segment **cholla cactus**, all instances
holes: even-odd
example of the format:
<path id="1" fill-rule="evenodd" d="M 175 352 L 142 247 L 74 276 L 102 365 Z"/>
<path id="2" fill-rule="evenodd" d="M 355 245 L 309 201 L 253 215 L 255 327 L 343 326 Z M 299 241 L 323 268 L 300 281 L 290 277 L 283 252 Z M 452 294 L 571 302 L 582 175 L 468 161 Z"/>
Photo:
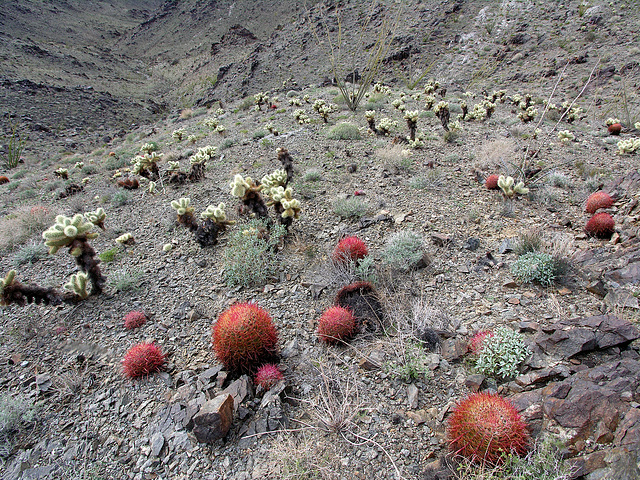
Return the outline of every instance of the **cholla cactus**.
<path id="1" fill-rule="evenodd" d="M 155 152 L 152 152 L 144 155 L 138 155 L 131 160 L 132 168 L 131 170 L 133 174 L 140 175 L 149 179 L 155 179 L 159 178 L 159 171 L 156 163 L 161 160 L 163 154 L 159 154 Z"/>
<path id="2" fill-rule="evenodd" d="M 208 145 L 198 149 L 198 151 L 190 158 L 191 170 L 188 176 L 189 180 L 194 181 L 200 180 L 205 177 L 206 162 L 210 160 L 216 153 L 217 149 L 214 146 Z"/>
<path id="3" fill-rule="evenodd" d="M 373 86 L 373 92 L 376 93 L 382 93 L 388 95 L 392 94 L 391 88 L 380 83 L 375 83 Z"/>
<path id="4" fill-rule="evenodd" d="M 135 243 L 135 240 L 133 236 L 130 232 L 127 232 L 122 235 L 116 238 L 115 242 L 121 245 L 131 245 Z"/>
<path id="5" fill-rule="evenodd" d="M 495 103 L 497 101 L 501 101 L 499 102 L 504 103 L 506 96 L 506 90 L 499 90 L 493 92 L 490 98 L 491 103 Z"/>
<path id="6" fill-rule="evenodd" d="M 214 116 L 215 117 L 210 117 L 204 120 L 204 125 L 213 129 L 215 129 L 219 124 L 219 120 L 218 118 Z"/>
<path id="7" fill-rule="evenodd" d="M 167 164 L 167 171 L 170 172 L 178 171 L 180 168 L 180 162 L 176 161 L 168 161 Z"/>
<path id="8" fill-rule="evenodd" d="M 419 110 L 413 111 L 408 111 L 404 114 L 404 118 L 407 122 L 407 124 L 410 133 L 409 138 L 414 143 L 416 139 L 417 122 L 419 115 Z"/>
<path id="9" fill-rule="evenodd" d="M 265 176 L 261 179 L 261 183 L 264 187 L 264 190 L 267 191 L 272 188 L 281 186 L 285 186 L 287 182 L 287 172 L 283 169 L 278 169 L 270 174 Z"/>
<path id="10" fill-rule="evenodd" d="M 563 144 L 568 144 L 573 141 L 575 140 L 575 135 L 571 132 L 568 130 L 562 130 L 564 131 L 559 131 L 557 135 L 559 140 Z"/>
<path id="11" fill-rule="evenodd" d="M 291 187 L 285 188 L 280 186 L 271 189 L 269 193 L 272 202 L 280 216 L 283 221 L 281 223 L 288 227 L 291 223 L 291 219 L 295 218 L 299 218 L 300 209 L 300 202 L 292 197 L 293 193 Z"/>
<path id="12" fill-rule="evenodd" d="M 373 110 L 367 110 L 369 111 L 365 111 L 365 117 L 368 123 L 369 127 L 369 128 L 374 134 L 377 133 L 377 129 L 375 123 L 375 111 Z"/>
<path id="13" fill-rule="evenodd" d="M 64 289 L 73 293 L 81 299 L 86 299 L 89 295 L 87 288 L 89 278 L 87 274 L 82 272 L 80 272 L 71 276 L 69 282 L 64 285 Z"/>
<path id="14" fill-rule="evenodd" d="M 310 96 L 309 94 L 305 94 L 303 97 L 303 101 L 306 103 L 310 103 Z"/>
<path id="15" fill-rule="evenodd" d="M 265 129 L 275 136 L 278 136 L 279 134 L 278 130 L 276 129 L 272 123 L 268 123 L 265 125 Z"/>
<path id="16" fill-rule="evenodd" d="M 401 99 L 396 99 L 391 102 L 393 106 L 397 109 L 401 111 L 403 111 L 407 108 L 406 107 L 404 103 Z"/>
<path id="17" fill-rule="evenodd" d="M 44 288 L 33 285 L 23 285 L 15 279 L 16 274 L 16 270 L 10 270 L 4 279 L 0 279 L 0 305 L 8 305 L 15 304 L 23 306 L 29 303 L 34 303 L 38 304 L 43 303 L 47 305 L 59 305 L 64 299 L 60 293 L 52 288 Z"/>
<path id="18" fill-rule="evenodd" d="M 289 99 L 289 104 L 292 106 L 302 106 L 302 103 L 300 99 L 296 97 L 294 97 Z"/>
<path id="19" fill-rule="evenodd" d="M 179 142 L 182 141 L 185 134 L 185 129 L 183 128 L 179 128 L 181 129 L 174 130 L 172 133 L 172 138 Z"/>
<path id="20" fill-rule="evenodd" d="M 187 136 L 187 142 L 191 144 L 195 144 L 197 141 L 197 136 L 194 134 Z"/>
<path id="21" fill-rule="evenodd" d="M 428 95 L 431 94 L 436 93 L 440 85 L 438 81 L 430 80 L 426 83 L 423 92 Z"/>
<path id="22" fill-rule="evenodd" d="M 308 124 L 312 121 L 311 120 L 308 116 L 304 110 L 300 109 L 293 111 L 293 115 L 297 122 L 302 125 L 303 124 Z"/>
<path id="23" fill-rule="evenodd" d="M 226 205 L 224 203 L 220 203 L 216 206 L 210 205 L 199 215 L 203 218 L 208 219 L 220 225 L 231 225 L 237 223 L 234 221 L 227 220 L 227 216 L 225 212 Z"/>
<path id="24" fill-rule="evenodd" d="M 157 144 L 148 142 L 148 143 L 143 144 L 140 149 L 141 152 L 146 152 L 144 153 L 150 154 L 158 149 Z"/>
<path id="25" fill-rule="evenodd" d="M 633 138 L 635 139 L 630 139 L 619 141 L 617 144 L 618 151 L 616 152 L 621 155 L 628 153 L 634 153 L 635 151 L 640 149 L 640 138 Z"/>
<path id="26" fill-rule="evenodd" d="M 441 101 L 433 107 L 433 111 L 440 120 L 443 127 L 446 131 L 450 131 L 448 126 L 450 118 L 449 103 L 444 101 Z"/>
<path id="27" fill-rule="evenodd" d="M 148 190 L 150 194 L 154 195 L 157 193 L 156 188 L 156 182 L 152 181 L 150 181 Z"/>
<path id="28" fill-rule="evenodd" d="M 561 104 L 561 111 L 565 114 L 564 118 L 568 123 L 572 123 L 579 118 L 580 114 L 582 114 L 583 110 L 581 108 L 573 106 L 567 101 L 566 101 Z"/>
<path id="29" fill-rule="evenodd" d="M 68 179 L 68 169 L 61 167 L 54 171 L 54 175 L 55 175 L 63 179 Z"/>
<path id="30" fill-rule="evenodd" d="M 640 130 L 640 122 L 636 122 L 635 124 L 634 122 L 634 127 L 636 130 Z"/>
<path id="31" fill-rule="evenodd" d="M 620 120 L 617 118 L 608 117 L 605 122 L 606 126 L 610 126 L 616 124 L 620 124 Z"/>
<path id="32" fill-rule="evenodd" d="M 324 123 L 327 123 L 328 121 L 329 114 L 335 110 L 334 106 L 329 104 L 323 99 L 318 99 L 313 103 L 313 108 L 323 119 Z"/>
<path id="33" fill-rule="evenodd" d="M 224 135 L 225 130 L 226 132 L 226 127 L 223 125 L 221 124 L 216 127 L 216 132 L 222 135 Z"/>
<path id="34" fill-rule="evenodd" d="M 260 187 L 256 185 L 252 178 L 250 177 L 243 178 L 241 174 L 236 174 L 233 180 L 230 185 L 231 189 L 231 194 L 236 197 L 241 198 L 245 197 L 248 192 L 252 190 L 260 191 Z"/>
<path id="35" fill-rule="evenodd" d="M 256 106 L 258 110 L 261 110 L 261 106 L 269 101 L 269 98 L 267 94 L 263 92 L 260 92 L 254 95 L 254 99 Z"/>
<path id="36" fill-rule="evenodd" d="M 85 168 L 83 167 L 85 166 L 84 162 L 76 162 L 74 166 L 74 168 L 79 169 Z"/>
<path id="37" fill-rule="evenodd" d="M 178 216 L 187 215 L 192 215 L 194 211 L 194 208 L 190 206 L 190 198 L 183 197 L 178 200 L 171 201 L 171 205 L 176 211 Z"/>
<path id="38" fill-rule="evenodd" d="M 87 212 L 84 214 L 86 219 L 93 224 L 98 227 L 104 230 L 104 221 L 106 218 L 106 213 L 102 207 L 98 207 L 95 211 Z"/>
<path id="39" fill-rule="evenodd" d="M 84 216 L 80 214 L 76 214 L 72 219 L 63 215 L 58 215 L 55 220 L 57 222 L 42 234 L 45 240 L 45 244 L 49 249 L 49 254 L 55 254 L 60 248 L 71 245 L 77 239 L 83 241 L 96 238 L 99 234 L 90 232 L 94 225 L 92 222 L 85 222 Z M 74 256 L 80 255 L 81 251 L 75 249 L 70 253 Z"/>
<path id="40" fill-rule="evenodd" d="M 425 104 L 425 108 L 428 110 L 432 109 L 434 105 L 436 98 L 434 95 L 426 95 L 424 98 Z"/>
<path id="41" fill-rule="evenodd" d="M 518 114 L 518 118 L 524 123 L 527 123 L 533 120 L 534 120 L 538 113 L 538 109 L 532 106 L 528 106 L 528 107 Z"/>
<path id="42" fill-rule="evenodd" d="M 516 194 L 524 194 L 528 193 L 529 189 L 525 187 L 524 182 L 521 181 L 514 185 L 515 181 L 511 176 L 500 175 L 498 179 L 498 186 L 503 192 L 506 197 L 511 198 Z"/>
<path id="43" fill-rule="evenodd" d="M 398 126 L 397 121 L 392 121 L 391 119 L 384 117 L 379 121 L 378 126 L 378 130 L 377 130 L 380 135 L 389 136 L 391 132 L 391 129 L 396 127 Z"/>
<path id="44" fill-rule="evenodd" d="M 449 131 L 454 132 L 460 132 L 458 131 L 462 130 L 462 126 L 459 120 L 455 120 L 457 121 L 449 122 L 448 125 Z"/>

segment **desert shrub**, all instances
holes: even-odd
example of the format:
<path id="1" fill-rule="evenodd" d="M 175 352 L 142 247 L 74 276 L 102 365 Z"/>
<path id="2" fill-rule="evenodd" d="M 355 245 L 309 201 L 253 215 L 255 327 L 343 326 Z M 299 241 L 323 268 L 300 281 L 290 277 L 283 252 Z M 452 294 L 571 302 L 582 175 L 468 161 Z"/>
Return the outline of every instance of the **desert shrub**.
<path id="1" fill-rule="evenodd" d="M 273 225 L 268 235 L 263 223 L 255 219 L 244 228 L 236 229 L 230 234 L 228 244 L 224 251 L 224 279 L 228 286 L 240 285 L 245 286 L 263 285 L 267 279 L 276 273 L 280 264 L 280 259 L 276 251 L 277 246 L 286 233 L 285 227 L 281 225 Z"/>
<path id="2" fill-rule="evenodd" d="M 252 136 L 253 140 L 259 140 L 268 135 L 270 133 L 266 130 L 262 129 L 259 129 L 255 131 Z"/>
<path id="3" fill-rule="evenodd" d="M 111 248 L 106 250 L 99 254 L 98 256 L 102 262 L 107 263 L 114 261 L 116 259 L 119 252 L 120 251 L 118 247 L 113 247 Z"/>
<path id="4" fill-rule="evenodd" d="M 21 396 L 12 396 L 4 392 L 0 397 L 0 458 L 5 458 L 10 455 L 13 447 L 13 437 L 23 429 L 25 425 L 33 421 L 36 413 L 35 407 L 31 401 Z"/>
<path id="5" fill-rule="evenodd" d="M 443 185 L 442 172 L 438 169 L 430 169 L 424 174 L 412 177 L 409 181 L 409 186 L 414 189 L 420 190 L 439 187 Z"/>
<path id="6" fill-rule="evenodd" d="M 520 256 L 511 267 L 511 271 L 518 280 L 524 283 L 530 283 L 537 282 L 544 286 L 550 286 L 556 278 L 557 272 L 556 260 L 549 254 L 541 252 L 529 252 Z"/>
<path id="7" fill-rule="evenodd" d="M 234 139 L 228 138 L 227 138 L 220 144 L 218 148 L 220 152 L 221 151 L 227 149 L 231 147 L 237 143 Z"/>
<path id="8" fill-rule="evenodd" d="M 343 122 L 332 127 L 327 134 L 327 138 L 331 140 L 357 140 L 361 138 L 360 133 L 358 127 L 350 123 Z"/>
<path id="9" fill-rule="evenodd" d="M 29 263 L 35 263 L 42 258 L 46 257 L 48 251 L 43 243 L 32 242 L 20 248 L 12 257 L 12 266 L 17 267 Z"/>
<path id="10" fill-rule="evenodd" d="M 128 164 L 126 157 L 123 153 L 121 156 L 110 156 L 105 160 L 104 165 L 107 170 L 114 170 L 118 169 L 123 168 Z"/>
<path id="11" fill-rule="evenodd" d="M 569 178 L 565 175 L 561 173 L 557 172 L 552 172 L 554 173 L 549 174 L 547 178 L 547 182 L 548 184 L 558 188 L 566 188 L 570 183 Z"/>
<path id="12" fill-rule="evenodd" d="M 410 341 L 405 344 L 403 350 L 405 355 L 400 355 L 394 360 L 385 363 L 384 368 L 385 372 L 398 378 L 407 383 L 418 380 L 423 380 L 431 376 L 425 351 L 418 342 Z"/>
<path id="13" fill-rule="evenodd" d="M 114 193 L 112 197 L 111 198 L 111 203 L 115 206 L 121 206 L 125 205 L 129 202 L 130 198 L 130 196 L 127 192 L 123 191 L 119 191 L 115 193 Z"/>
<path id="14" fill-rule="evenodd" d="M 109 274 L 109 284 L 118 291 L 134 291 L 140 288 L 139 281 L 143 274 L 142 271 L 137 270 L 133 271 L 124 268 Z"/>
<path id="15" fill-rule="evenodd" d="M 309 169 L 303 176 L 303 180 L 306 182 L 315 182 L 321 180 L 322 177 L 320 171 L 316 169 Z"/>
<path id="16" fill-rule="evenodd" d="M 421 259 L 423 255 L 423 240 L 421 235 L 412 231 L 402 231 L 393 234 L 388 240 L 382 255 L 383 261 L 388 265 L 398 270 L 407 271 Z"/>
<path id="17" fill-rule="evenodd" d="M 347 198 L 336 199 L 332 205 L 333 212 L 337 215 L 343 218 L 358 218 L 364 216 L 368 210 L 368 206 L 366 202 L 358 197 L 351 197 Z"/>
<path id="18" fill-rule="evenodd" d="M 482 343 L 482 348 L 476 360 L 476 368 L 479 373 L 486 375 L 503 379 L 511 378 L 517 374 L 520 364 L 525 360 L 529 353 L 529 350 L 524 340 L 523 335 L 507 327 L 500 327 L 495 330 L 491 336 L 487 335 Z"/>
<path id="19" fill-rule="evenodd" d="M 520 233 L 516 242 L 513 248 L 514 253 L 519 256 L 523 255 L 527 253 L 539 251 L 542 247 L 542 239 L 540 231 L 536 229 L 531 229 Z"/>

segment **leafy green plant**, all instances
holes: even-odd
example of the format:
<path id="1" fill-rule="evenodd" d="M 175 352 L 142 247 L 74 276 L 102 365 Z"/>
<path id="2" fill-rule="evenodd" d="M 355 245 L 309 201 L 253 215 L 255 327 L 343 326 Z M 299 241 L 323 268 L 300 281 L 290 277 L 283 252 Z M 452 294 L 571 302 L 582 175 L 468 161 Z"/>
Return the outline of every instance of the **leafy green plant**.
<path id="1" fill-rule="evenodd" d="M 368 206 L 365 201 L 357 197 L 336 199 L 331 206 L 335 214 L 343 218 L 358 218 L 364 216 L 368 210 Z"/>
<path id="2" fill-rule="evenodd" d="M 266 230 L 264 223 L 258 220 L 253 220 L 247 225 L 236 230 L 231 234 L 223 255 L 224 259 L 224 270 L 223 277 L 228 286 L 252 286 L 264 284 L 269 277 L 275 275 L 281 262 L 276 250 L 277 246 L 286 233 L 284 225 L 272 225 L 270 231 Z"/>
<path id="3" fill-rule="evenodd" d="M 3 141 L 6 142 L 6 153 L 4 156 L 4 167 L 7 169 L 12 169 L 16 167 L 19 162 L 26 145 L 26 140 L 24 134 L 19 130 L 17 125 L 11 125 L 11 133 L 7 136 L 3 136 Z"/>
<path id="4" fill-rule="evenodd" d="M 382 255 L 383 261 L 393 268 L 403 271 L 407 271 L 413 266 L 420 261 L 423 255 L 423 239 L 421 235 L 412 231 L 401 231 L 393 234 L 388 240 Z"/>
<path id="5" fill-rule="evenodd" d="M 319 170 L 315 169 L 309 169 L 303 176 L 303 180 L 306 182 L 315 182 L 321 180 L 322 176 Z"/>
<path id="6" fill-rule="evenodd" d="M 118 254 L 120 250 L 116 247 L 111 248 L 104 251 L 100 254 L 98 256 L 102 262 L 107 263 L 113 262 L 116 259 Z"/>
<path id="7" fill-rule="evenodd" d="M 143 272 L 138 270 L 133 271 L 123 268 L 110 274 L 109 279 L 109 284 L 118 291 L 134 291 L 140 288 L 139 280 L 143 277 Z"/>
<path id="8" fill-rule="evenodd" d="M 556 262 L 552 255 L 541 252 L 529 252 L 520 256 L 511 267 L 511 271 L 518 280 L 525 283 L 530 283 L 537 282 L 544 286 L 550 286 L 555 280 L 557 273 L 557 267 Z"/>
<path id="9" fill-rule="evenodd" d="M 495 330 L 491 336 L 487 335 L 482 343 L 482 348 L 476 360 L 476 369 L 479 373 L 501 379 L 505 379 L 513 377 L 518 373 L 518 369 L 521 363 L 526 359 L 529 354 L 529 350 L 525 342 L 523 335 L 507 327 L 500 327 Z"/>
<path id="10" fill-rule="evenodd" d="M 404 345 L 404 355 L 399 356 L 397 360 L 392 361 L 385 364 L 385 370 L 389 373 L 394 375 L 401 379 L 403 382 L 408 383 L 417 380 L 423 380 L 429 377 L 430 373 L 426 356 L 424 351 L 419 344 L 413 342 L 409 342 Z"/>

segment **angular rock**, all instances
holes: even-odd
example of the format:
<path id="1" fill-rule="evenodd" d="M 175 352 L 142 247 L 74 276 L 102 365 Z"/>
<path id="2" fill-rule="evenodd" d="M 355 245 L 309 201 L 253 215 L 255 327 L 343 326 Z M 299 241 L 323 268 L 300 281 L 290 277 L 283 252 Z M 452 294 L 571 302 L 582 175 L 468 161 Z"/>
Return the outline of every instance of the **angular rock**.
<path id="1" fill-rule="evenodd" d="M 238 407 L 247 396 L 253 395 L 253 384 L 247 375 L 243 375 L 237 380 L 230 384 L 221 394 L 229 394 L 233 396 L 234 400 L 234 410 L 237 410 Z"/>
<path id="2" fill-rule="evenodd" d="M 165 438 L 161 432 L 157 431 L 153 435 L 151 439 L 151 452 L 154 457 L 159 457 L 165 442 Z"/>
<path id="3" fill-rule="evenodd" d="M 444 359 L 451 362 L 459 361 L 466 352 L 467 348 L 466 342 L 462 340 L 453 338 L 449 338 L 444 340 L 441 344 L 441 354 Z"/>
<path id="4" fill-rule="evenodd" d="M 483 374 L 473 374 L 466 377 L 465 384 L 472 392 L 477 392 L 481 389 L 485 382 L 486 378 Z"/>
<path id="5" fill-rule="evenodd" d="M 418 405 L 418 389 L 415 384 L 412 383 L 408 385 L 407 390 L 407 399 L 409 407 L 413 410 L 417 409 Z"/>
<path id="6" fill-rule="evenodd" d="M 222 394 L 215 398 L 204 403 L 197 414 L 193 418 L 194 425 L 193 432 L 199 442 L 204 443 L 213 443 L 227 434 L 232 424 L 234 407 L 234 397 L 230 394 Z"/>

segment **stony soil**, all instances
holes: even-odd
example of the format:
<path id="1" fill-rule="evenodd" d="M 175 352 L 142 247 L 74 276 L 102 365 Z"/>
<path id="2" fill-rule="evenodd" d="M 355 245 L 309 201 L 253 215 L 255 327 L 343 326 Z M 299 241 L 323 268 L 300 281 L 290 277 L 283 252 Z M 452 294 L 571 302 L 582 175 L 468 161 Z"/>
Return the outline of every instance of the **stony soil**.
<path id="1" fill-rule="evenodd" d="M 107 211 L 106 229 L 92 244 L 99 254 L 112 248 L 121 233 L 132 232 L 136 244 L 117 248 L 116 259 L 100 265 L 110 282 L 104 293 L 72 306 L 3 307 L 1 325 L 0 388 L 36 404 L 36 421 L 21 426 L 4 458 L 5 478 L 430 478 L 431 463 L 447 452 L 445 429 L 448 410 L 474 387 L 473 362 L 459 350 L 473 332 L 506 324 L 524 332 L 534 352 L 559 321 L 608 314 L 637 325 L 637 258 L 639 181 L 634 181 L 639 155 L 616 155 L 616 139 L 606 133 L 605 117 L 625 115 L 618 94 L 624 84 L 628 96 L 638 95 L 637 52 L 628 44 L 635 34 L 630 19 L 604 6 L 580 17 L 576 1 L 557 11 L 512 1 L 520 16 L 488 10 L 497 25 L 490 35 L 475 3 L 414 4 L 401 28 L 415 36 L 401 41 L 413 45 L 421 28 L 432 28 L 421 54 L 436 41 L 447 52 L 434 74 L 447 89 L 446 97 L 454 112 L 468 89 L 481 101 L 481 90 L 507 89 L 507 95 L 531 93 L 538 104 L 551 96 L 555 104 L 574 99 L 593 71 L 598 72 L 576 104 L 585 110 L 572 125 L 549 115 L 540 125 L 543 134 L 532 140 L 535 123 L 522 124 L 512 103 L 498 103 L 494 115 L 486 121 L 463 122 L 463 131 L 447 142 L 438 119 L 424 109 L 424 102 L 406 97 L 407 109 L 423 111 L 417 123 L 426 145 L 405 156 L 392 137 L 407 134 L 402 114 L 390 104 L 405 88 L 390 66 L 384 76 L 393 93 L 374 96 L 354 114 L 341 105 L 325 125 L 308 103 L 289 105 L 289 97 L 336 101 L 337 88 L 319 86 L 325 71 L 313 68 L 326 55 L 307 47 L 308 65 L 298 64 L 284 47 L 310 34 L 303 21 L 285 25 L 256 55 L 263 64 L 290 57 L 292 64 L 281 67 L 299 78 L 297 86 L 255 71 L 241 84 L 243 63 L 235 56 L 233 80 L 199 97 L 212 106 L 183 111 L 175 106 L 154 123 L 125 129 L 103 128 L 107 139 L 77 131 L 31 132 L 24 164 L 4 173 L 12 180 L 0 188 L 3 273 L 12 268 L 23 246 L 39 241 L 54 215 L 89 211 L 101 206 Z M 293 186 L 304 208 L 279 251 L 280 269 L 266 284 L 248 288 L 226 286 L 224 277 L 228 232 L 215 247 L 201 248 L 190 232 L 177 224 L 170 200 L 189 197 L 198 214 L 210 204 L 226 203 L 233 219 L 239 220 L 228 186 L 235 172 L 259 178 L 279 167 L 275 148 L 288 148 L 296 169 Z M 273 393 L 254 392 L 250 381 L 221 372 L 211 349 L 211 326 L 226 307 L 238 301 L 252 301 L 269 310 L 279 330 L 286 390 Z M 315 336 L 316 322 L 346 278 L 329 265 L 329 256 L 338 239 L 354 233 L 366 241 L 377 268 L 377 284 L 387 315 L 385 332 L 361 333 L 345 347 L 325 347 Z M 607 426 L 614 439 L 594 433 L 595 425 L 566 428 L 551 415 L 537 417 L 526 409 L 537 403 L 533 397 L 518 397 L 518 405 L 538 432 L 563 436 L 569 456 L 593 459 L 588 471 L 606 472 L 612 463 L 597 454 L 623 448 L 635 432 L 632 421 L 640 400 L 637 382 L 623 385 L 612 404 L 620 415 Z M 580 370 L 618 361 L 638 362 L 639 343 L 622 340 L 597 350 L 597 343 L 570 353 L 565 347 L 529 358 L 519 382 L 485 382 L 480 385 L 511 397 L 575 379 Z M 145 142 L 156 142 L 164 156 L 159 168 L 165 172 L 167 160 L 180 161 L 184 170 L 197 147 L 216 145 L 219 150 L 203 181 L 178 187 L 162 184 L 152 196 L 145 181 L 140 189 L 125 192 L 111 179 L 116 168 L 125 166 Z M 572 268 L 550 288 L 514 282 L 509 268 L 517 257 L 504 243 L 534 229 L 540 232 L 545 249 L 563 256 Z M 187 428 L 190 409 L 230 387 L 239 399 L 230 433 L 213 445 L 199 444 Z M 554 173 L 531 184 L 531 193 L 508 201 L 483 185 L 487 173 L 516 174 L 527 149 L 539 152 L 526 166 L 540 166 Z M 423 235 L 428 267 L 403 273 L 389 268 L 382 259 L 389 236 L 407 229 Z M 619 196 L 612 209 L 617 231 L 610 241 L 586 237 L 584 200 L 602 185 Z M 153 340 L 169 355 L 165 370 L 139 381 L 126 380 L 120 362 L 132 344 Z M 77 268 L 67 252 L 62 251 L 16 268 L 20 282 L 60 287 Z M 442 345 L 433 352 L 417 349 L 425 372 L 409 382 L 399 376 L 412 353 L 415 304 L 422 304 L 433 327 L 441 331 Z M 371 107 L 399 123 L 391 137 L 368 135 L 363 112 Z M 334 209 L 336 199 L 363 199 L 371 222 L 337 216 Z M 269 86 L 277 108 L 255 111 L 232 93 L 266 91 Z M 361 140 L 328 140 L 327 131 L 339 122 L 350 122 L 360 128 Z M 141 329 L 125 331 L 121 319 L 131 310 L 143 310 L 151 318 Z M 224 137 L 204 124 L 219 106 L 214 100 L 223 100 Z M 83 192 L 60 199 L 67 183 L 78 183 L 89 177 Z M 177 127 L 197 136 L 195 144 L 174 141 L 171 134 Z M 299 126 L 292 117 L 295 109 L 303 108 L 313 122 Z M 558 141 L 557 131 L 568 129 L 577 137 L 567 145 Z M 133 288 L 118 290 L 114 278 L 133 279 Z M 55 179 L 54 170 L 68 167 L 71 180 Z M 318 4 L 315 15 L 334 15 L 333 8 Z M 272 123 L 281 134 L 263 136 L 266 123 Z M 331 415 L 346 419 L 343 428 L 332 428 Z M 635 138 L 640 134 L 627 127 L 621 138 Z M 320 173 L 320 180 L 304 180 L 311 169 Z M 622 175 L 632 181 L 613 186 Z M 538 374 L 559 365 L 557 373 Z M 512 41 L 519 32 L 529 39 Z M 581 40 L 591 30 L 594 40 Z"/>

